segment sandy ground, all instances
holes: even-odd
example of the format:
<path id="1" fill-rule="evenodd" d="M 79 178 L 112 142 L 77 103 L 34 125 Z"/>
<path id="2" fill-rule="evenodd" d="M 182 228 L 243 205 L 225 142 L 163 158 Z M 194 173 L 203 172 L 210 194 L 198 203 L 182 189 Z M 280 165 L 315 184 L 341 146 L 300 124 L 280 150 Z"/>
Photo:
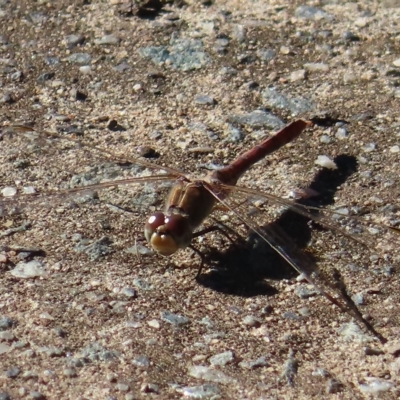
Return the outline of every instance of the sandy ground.
<path id="1" fill-rule="evenodd" d="M 163 165 L 201 177 L 208 169 L 225 165 L 275 130 L 274 126 L 300 118 L 314 118 L 315 126 L 305 131 L 299 139 L 260 162 L 241 181 L 241 185 L 288 199 L 290 192 L 310 188 L 319 193 L 319 204 L 375 222 L 399 226 L 399 147 L 400 5 L 397 1 L 363 2 L 194 1 L 146 4 L 119 0 L 63 1 L 0 1 L 0 35 L 1 95 L 0 188 L 4 196 L 16 191 L 16 196 L 0 199 L 4 215 L 0 220 L 0 399 L 123 399 L 160 398 L 260 399 L 363 398 L 395 399 L 400 396 L 399 237 L 377 225 L 370 225 L 361 237 L 366 246 L 294 215 L 260 194 L 248 205 L 245 194 L 233 196 L 236 211 L 259 226 L 284 225 L 289 238 L 329 277 L 336 267 L 362 314 L 388 342 L 381 342 L 303 281 L 253 235 L 233 245 L 218 231 L 193 240 L 209 261 L 199 279 L 195 279 L 200 257 L 186 249 L 167 259 L 147 251 L 142 228 L 148 214 L 161 208 L 167 184 L 146 183 L 144 177 L 162 173 Z M 70 187 L 132 177 L 142 177 L 140 182 L 73 194 Z M 318 214 L 321 221 L 359 234 L 359 220 L 333 217 L 328 211 Z M 244 238 L 249 231 L 222 206 L 213 215 Z M 61 140 L 19 131 L 10 138 L 9 126 L 18 124 L 59 133 Z M 327 170 L 316 162 L 323 155 L 336 162 L 337 170 Z M 151 46 L 163 46 L 158 54 L 170 55 L 163 61 L 150 59 Z M 141 160 L 152 161 L 162 168 L 139 165 Z M 268 98 L 272 91 L 286 97 L 274 101 Z M 82 139 L 82 146 L 65 138 Z"/>

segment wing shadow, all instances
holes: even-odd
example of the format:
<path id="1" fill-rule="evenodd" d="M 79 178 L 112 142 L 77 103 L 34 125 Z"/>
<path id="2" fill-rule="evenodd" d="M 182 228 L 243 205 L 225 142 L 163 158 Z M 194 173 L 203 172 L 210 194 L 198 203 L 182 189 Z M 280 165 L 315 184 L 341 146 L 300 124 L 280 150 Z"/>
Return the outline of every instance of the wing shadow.
<path id="1" fill-rule="evenodd" d="M 212 266 L 211 270 L 200 275 L 197 280 L 202 285 L 216 291 L 228 294 L 249 297 L 260 295 L 273 295 L 278 291 L 267 283 L 266 279 L 275 280 L 291 279 L 297 275 L 296 271 L 262 239 L 251 231 L 247 237 L 229 246 L 227 250 L 222 252 L 217 249 L 212 249 L 205 255 L 207 260 Z M 308 187 L 319 194 L 311 198 L 298 200 L 296 204 L 319 208 L 325 207 L 334 204 L 334 197 L 338 187 L 348 180 L 351 175 L 357 171 L 357 162 L 355 156 L 345 155 L 339 155 L 334 160 L 338 168 L 334 170 L 324 168 L 318 172 L 314 179 Z M 310 240 L 313 229 L 324 229 L 320 226 L 311 227 L 310 218 L 299 214 L 289 208 L 275 221 L 264 226 L 261 226 L 261 230 L 269 230 L 275 227 L 284 232 L 299 250 L 304 252 Z M 317 261 L 313 255 L 306 252 L 312 263 Z M 310 213 L 318 217 L 319 211 L 313 209 Z"/>

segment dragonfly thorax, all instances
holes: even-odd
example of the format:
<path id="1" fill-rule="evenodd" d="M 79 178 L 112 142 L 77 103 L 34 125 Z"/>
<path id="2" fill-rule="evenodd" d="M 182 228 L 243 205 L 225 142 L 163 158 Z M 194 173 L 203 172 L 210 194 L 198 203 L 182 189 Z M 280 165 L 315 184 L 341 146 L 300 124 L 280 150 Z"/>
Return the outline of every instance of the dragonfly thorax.
<path id="1" fill-rule="evenodd" d="M 192 237 L 192 230 L 187 217 L 178 213 L 170 213 L 168 216 L 161 212 L 156 212 L 149 217 L 145 225 L 145 229 L 144 230 L 146 239 L 152 248 L 160 254 L 166 256 L 172 255 L 174 253 L 180 248 L 184 248 L 190 245 Z"/>

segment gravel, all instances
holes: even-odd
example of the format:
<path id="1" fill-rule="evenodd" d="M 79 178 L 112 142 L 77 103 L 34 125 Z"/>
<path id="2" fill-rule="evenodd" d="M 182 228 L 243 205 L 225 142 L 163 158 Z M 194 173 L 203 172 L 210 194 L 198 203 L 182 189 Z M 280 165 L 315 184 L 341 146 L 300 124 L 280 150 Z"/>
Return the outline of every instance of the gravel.
<path id="1" fill-rule="evenodd" d="M 399 393 L 398 331 L 399 321 L 398 237 L 373 223 L 399 225 L 398 201 L 400 48 L 398 24 L 400 9 L 396 1 L 366 2 L 246 2 L 234 0 L 169 2 L 93 1 L 58 2 L 28 1 L 0 1 L 0 67 L 2 72 L 0 156 L 0 252 L 1 285 L 0 349 L 4 384 L 0 398 L 92 399 L 175 398 L 309 398 L 333 394 L 344 399 L 367 397 L 397 398 Z M 246 188 L 229 206 L 266 232 L 275 227 L 281 252 L 295 258 L 301 250 L 327 276 L 337 267 L 349 292 L 367 319 L 389 342 L 384 346 L 308 284 L 295 282 L 296 273 L 267 247 L 255 245 L 247 229 L 226 205 L 215 208 L 213 216 L 228 226 L 232 242 L 218 231 L 194 238 L 193 245 L 205 256 L 202 274 L 195 279 L 201 260 L 188 249 L 162 258 L 149 249 L 143 236 L 143 224 L 153 211 L 162 209 L 170 184 L 162 168 L 171 167 L 199 178 L 230 161 L 296 118 L 312 119 L 316 123 L 296 140 L 259 162 L 240 179 Z M 290 193 L 314 193 L 298 197 L 297 211 L 306 203 L 316 208 L 299 218 L 285 196 L 278 205 L 274 199 Z M 71 187 L 111 182 L 108 187 L 72 194 Z M 332 225 L 359 238 L 357 243 L 328 229 Z M 369 221 L 369 229 L 362 229 L 352 214 Z M 161 167 L 137 165 L 149 157 Z M 142 185 L 148 175 L 161 175 L 152 181 Z M 48 137 L 44 132 L 57 132 L 62 138 Z M 267 196 L 255 196 L 252 189 L 262 190 Z M 321 209 L 344 211 L 339 215 Z M 317 367 L 326 373 L 313 374 Z"/>

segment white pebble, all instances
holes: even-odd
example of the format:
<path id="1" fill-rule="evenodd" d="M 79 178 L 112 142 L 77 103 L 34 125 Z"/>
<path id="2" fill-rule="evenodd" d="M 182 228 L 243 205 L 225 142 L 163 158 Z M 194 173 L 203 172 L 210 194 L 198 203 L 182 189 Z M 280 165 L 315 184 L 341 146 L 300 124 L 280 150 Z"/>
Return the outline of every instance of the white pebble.
<path id="1" fill-rule="evenodd" d="M 375 150 L 376 148 L 376 144 L 374 143 L 370 143 L 366 144 L 362 146 L 362 150 L 366 152 L 371 152 Z"/>
<path id="2" fill-rule="evenodd" d="M 397 59 L 393 61 L 393 65 L 397 67 L 400 67 L 400 58 L 398 59 Z"/>
<path id="3" fill-rule="evenodd" d="M 2 189 L 1 192 L 4 197 L 12 197 L 16 195 L 17 191 L 18 190 L 14 187 L 6 187 Z"/>
<path id="4" fill-rule="evenodd" d="M 79 66 L 79 71 L 83 74 L 88 75 L 86 74 L 90 74 L 91 70 L 91 66 L 85 65 L 80 67 Z"/>
<path id="5" fill-rule="evenodd" d="M 297 70 L 292 72 L 290 75 L 290 81 L 292 82 L 301 81 L 305 79 L 306 77 L 306 71 L 303 69 L 299 70 Z"/>
<path id="6" fill-rule="evenodd" d="M 337 169 L 337 166 L 333 160 L 332 160 L 328 157 L 324 155 L 320 155 L 317 157 L 317 161 L 316 159 L 315 164 L 325 168 L 332 169 Z"/>
<path id="7" fill-rule="evenodd" d="M 26 194 L 34 194 L 36 193 L 36 189 L 32 186 L 25 186 L 27 187 L 23 187 L 23 193 Z"/>
<path id="8" fill-rule="evenodd" d="M 307 63 L 302 66 L 308 71 L 317 72 L 329 72 L 329 65 L 328 65 L 324 63 Z"/>
<path id="9" fill-rule="evenodd" d="M 339 128 L 336 133 L 335 136 L 339 139 L 344 139 L 348 137 L 348 133 L 346 129 L 344 128 Z"/>
<path id="10" fill-rule="evenodd" d="M 400 146 L 396 145 L 391 147 L 389 148 L 391 149 L 389 149 L 391 153 L 398 153 L 400 150 Z"/>
<path id="11" fill-rule="evenodd" d="M 14 277 L 19 278 L 34 278 L 44 276 L 48 275 L 47 274 L 42 263 L 36 260 L 31 260 L 33 261 L 25 262 L 21 262 L 16 265 L 15 268 L 10 271 L 10 272 Z"/>
<path id="12" fill-rule="evenodd" d="M 394 386 L 392 382 L 380 378 L 370 377 L 366 377 L 364 378 L 365 382 L 364 384 L 359 384 L 358 386 L 361 392 L 365 393 L 366 394 L 376 394 L 380 392 L 385 392 L 392 389 Z"/>
<path id="13" fill-rule="evenodd" d="M 158 320 L 154 319 L 147 322 L 147 324 L 151 327 L 157 329 L 161 328 L 160 327 L 160 324 Z"/>

